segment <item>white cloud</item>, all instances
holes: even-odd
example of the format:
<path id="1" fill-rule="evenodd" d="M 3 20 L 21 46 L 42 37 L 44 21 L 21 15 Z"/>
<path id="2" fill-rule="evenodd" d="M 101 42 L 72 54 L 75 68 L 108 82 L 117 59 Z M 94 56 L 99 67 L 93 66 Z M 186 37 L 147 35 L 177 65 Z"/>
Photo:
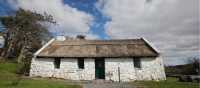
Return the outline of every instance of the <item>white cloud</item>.
<path id="1" fill-rule="evenodd" d="M 24 8 L 22 9 L 28 10 L 42 14 L 46 13 L 53 16 L 53 17 L 57 23 L 57 25 L 47 25 L 49 28 L 51 32 L 57 32 L 57 34 L 62 35 L 70 35 L 70 36 L 78 34 L 87 34 L 87 36 L 90 29 L 90 25 L 92 24 L 93 20 L 93 16 L 85 12 L 78 10 L 75 8 L 73 8 L 68 5 L 63 3 L 63 0 L 16 0 L 15 4 L 12 0 L 10 0 L 11 4 L 13 4 L 12 6 L 17 7 Z"/>
<path id="2" fill-rule="evenodd" d="M 99 36 L 94 34 L 89 33 L 86 35 L 86 39 L 100 39 L 100 37 Z"/>
<path id="3" fill-rule="evenodd" d="M 144 37 L 146 38 L 157 46 L 162 52 L 165 57 L 166 63 L 168 59 L 169 59 L 173 56 L 174 57 L 183 58 L 184 57 L 198 55 L 199 47 L 199 30 L 200 30 L 198 26 L 199 25 L 198 4 L 198 0 L 147 0 L 99 0 L 98 4 L 97 2 L 97 7 L 106 15 L 111 18 L 111 21 L 107 23 L 105 27 L 106 29 L 106 33 L 112 38 L 133 38 Z M 179 53 L 174 56 L 173 53 Z"/>

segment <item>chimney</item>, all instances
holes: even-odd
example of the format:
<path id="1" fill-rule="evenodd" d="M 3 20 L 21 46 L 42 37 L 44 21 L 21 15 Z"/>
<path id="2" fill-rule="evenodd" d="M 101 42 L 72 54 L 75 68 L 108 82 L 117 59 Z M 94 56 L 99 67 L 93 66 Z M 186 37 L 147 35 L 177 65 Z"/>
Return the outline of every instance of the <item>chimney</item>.
<path id="1" fill-rule="evenodd" d="M 81 40 L 85 40 L 85 36 L 83 35 L 77 35 L 77 37 L 76 38 Z"/>
<path id="2" fill-rule="evenodd" d="M 61 41 L 67 40 L 66 39 L 66 37 L 64 36 L 56 36 L 56 40 Z"/>

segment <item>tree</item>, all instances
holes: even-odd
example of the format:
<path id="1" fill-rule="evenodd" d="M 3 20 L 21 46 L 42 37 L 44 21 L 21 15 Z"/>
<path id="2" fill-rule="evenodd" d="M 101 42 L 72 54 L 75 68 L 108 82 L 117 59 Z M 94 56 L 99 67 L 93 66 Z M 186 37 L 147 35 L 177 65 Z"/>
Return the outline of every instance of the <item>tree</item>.
<path id="1" fill-rule="evenodd" d="M 189 63 L 187 64 L 191 64 L 191 72 L 190 70 L 191 74 L 198 75 L 200 75 L 200 58 L 196 57 L 193 57 L 188 60 Z"/>
<path id="2" fill-rule="evenodd" d="M 0 19 L 2 23 L 6 28 L 3 33 L 4 33 L 5 43 L 5 47 L 2 52 L 1 55 L 1 57 L 6 58 L 18 58 L 17 61 L 26 65 L 26 64 L 30 64 L 30 58 L 32 58 L 34 52 L 39 49 L 42 45 L 42 41 L 47 40 L 51 35 L 47 29 L 47 28 L 41 25 L 41 22 L 46 22 L 55 23 L 53 20 L 52 16 L 46 14 L 44 15 L 38 14 L 34 12 L 28 11 L 21 9 L 19 9 L 16 13 L 16 15 L 12 16 L 0 17 Z"/>

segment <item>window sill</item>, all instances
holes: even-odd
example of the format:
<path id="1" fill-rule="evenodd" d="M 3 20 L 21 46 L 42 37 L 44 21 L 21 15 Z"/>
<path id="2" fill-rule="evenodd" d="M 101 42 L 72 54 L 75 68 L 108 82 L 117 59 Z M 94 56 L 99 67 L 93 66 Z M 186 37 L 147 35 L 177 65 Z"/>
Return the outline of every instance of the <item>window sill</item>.
<path id="1" fill-rule="evenodd" d="M 137 70 L 142 70 L 142 68 L 134 68 Z"/>
<path id="2" fill-rule="evenodd" d="M 79 69 L 76 71 L 83 71 L 85 69 Z"/>
<path id="3" fill-rule="evenodd" d="M 53 68 L 56 70 L 60 70 L 60 68 Z"/>

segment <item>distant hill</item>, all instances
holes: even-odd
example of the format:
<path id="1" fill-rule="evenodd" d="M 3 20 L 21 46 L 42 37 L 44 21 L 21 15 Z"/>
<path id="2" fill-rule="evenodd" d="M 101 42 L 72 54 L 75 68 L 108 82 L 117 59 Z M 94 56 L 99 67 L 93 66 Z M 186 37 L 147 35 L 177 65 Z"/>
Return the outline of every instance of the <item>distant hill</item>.
<path id="1" fill-rule="evenodd" d="M 183 65 L 170 66 L 166 66 L 165 68 L 165 71 L 167 75 L 196 75 L 200 74 L 199 69 L 199 62 L 194 62 L 196 63 L 192 63 Z"/>

